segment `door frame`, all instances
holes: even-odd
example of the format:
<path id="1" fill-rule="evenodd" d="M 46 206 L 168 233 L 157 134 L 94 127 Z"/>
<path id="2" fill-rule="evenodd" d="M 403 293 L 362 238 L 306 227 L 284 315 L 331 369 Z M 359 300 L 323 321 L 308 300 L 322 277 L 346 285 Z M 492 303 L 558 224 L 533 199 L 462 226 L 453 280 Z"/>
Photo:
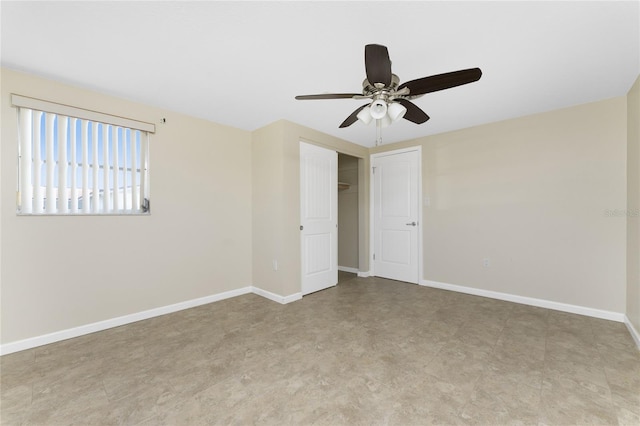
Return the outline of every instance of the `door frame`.
<path id="1" fill-rule="evenodd" d="M 418 286 L 424 281 L 423 273 L 423 213 L 422 176 L 422 147 L 419 145 L 412 147 L 376 153 L 370 155 L 370 161 L 369 180 L 370 184 L 369 205 L 369 221 L 370 225 L 369 230 L 369 263 L 370 267 L 369 276 L 376 276 L 375 271 L 375 263 L 373 258 L 375 246 L 375 218 L 374 209 L 375 181 L 373 169 L 374 158 L 382 157 L 409 152 L 417 151 L 418 155 L 417 187 L 418 189 L 418 215 L 419 219 L 418 234 Z"/>

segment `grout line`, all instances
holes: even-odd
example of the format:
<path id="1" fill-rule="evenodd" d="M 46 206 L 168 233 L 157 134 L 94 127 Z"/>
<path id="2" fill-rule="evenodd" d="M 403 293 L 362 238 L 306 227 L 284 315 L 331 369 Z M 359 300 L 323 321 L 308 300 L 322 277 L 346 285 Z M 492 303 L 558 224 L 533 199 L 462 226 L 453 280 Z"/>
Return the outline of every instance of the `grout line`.
<path id="1" fill-rule="evenodd" d="M 607 386 L 609 393 L 608 399 L 612 406 L 615 412 L 615 403 L 614 405 L 610 381 L 605 366 L 604 360 L 605 358 L 597 344 L 593 343 L 600 359 L 600 363 L 602 366 L 602 370 L 604 374 Z M 596 336 L 593 327 L 592 321 L 589 321 L 589 324 L 592 331 L 593 342 L 597 341 L 596 340 Z"/>
<path id="2" fill-rule="evenodd" d="M 541 424 L 542 418 L 543 398 L 544 384 L 546 373 L 548 348 L 549 326 L 549 311 L 547 310 L 545 317 L 545 333 L 544 348 L 543 365 L 540 383 L 539 408 L 538 406 L 538 424 Z"/>

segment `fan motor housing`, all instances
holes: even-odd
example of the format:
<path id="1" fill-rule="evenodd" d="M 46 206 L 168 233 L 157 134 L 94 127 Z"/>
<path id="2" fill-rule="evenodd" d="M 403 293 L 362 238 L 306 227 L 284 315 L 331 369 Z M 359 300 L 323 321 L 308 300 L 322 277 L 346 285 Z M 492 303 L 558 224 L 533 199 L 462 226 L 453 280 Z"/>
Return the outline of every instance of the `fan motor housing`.
<path id="1" fill-rule="evenodd" d="M 379 89 L 370 83 L 368 79 L 364 79 L 362 84 L 363 88 L 363 95 L 368 96 L 376 94 L 377 92 L 381 92 L 385 91 L 389 92 L 395 90 L 399 85 L 399 81 L 400 81 L 398 76 L 392 73 L 392 77 L 391 84 L 387 87 L 381 88 Z"/>

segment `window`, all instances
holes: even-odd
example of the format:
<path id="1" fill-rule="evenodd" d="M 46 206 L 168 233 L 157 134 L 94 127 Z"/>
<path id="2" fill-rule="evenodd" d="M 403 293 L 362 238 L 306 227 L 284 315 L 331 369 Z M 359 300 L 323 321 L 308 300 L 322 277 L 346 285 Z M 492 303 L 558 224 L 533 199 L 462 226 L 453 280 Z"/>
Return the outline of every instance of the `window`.
<path id="1" fill-rule="evenodd" d="M 148 150 L 149 134 L 155 132 L 155 126 L 151 124 L 12 94 L 12 104 L 18 108 L 19 144 L 17 213 L 24 215 L 59 214 L 149 214 L 149 185 L 148 170 L 149 154 Z"/>

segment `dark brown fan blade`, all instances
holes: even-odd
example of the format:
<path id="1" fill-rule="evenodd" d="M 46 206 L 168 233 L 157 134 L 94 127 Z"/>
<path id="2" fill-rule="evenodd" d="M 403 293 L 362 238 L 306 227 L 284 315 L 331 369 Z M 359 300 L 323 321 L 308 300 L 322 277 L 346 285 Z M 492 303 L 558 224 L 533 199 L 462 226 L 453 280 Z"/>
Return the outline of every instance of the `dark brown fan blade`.
<path id="1" fill-rule="evenodd" d="M 425 122 L 431 118 L 427 114 L 414 104 L 408 100 L 404 99 L 397 99 L 395 100 L 404 106 L 407 110 L 403 118 L 409 121 L 413 122 L 417 124 L 421 124 Z"/>
<path id="2" fill-rule="evenodd" d="M 369 105 L 370 104 L 365 104 L 354 111 L 339 127 L 340 128 L 344 128 L 349 126 L 356 122 L 358 120 L 357 115 L 360 111 Z"/>
<path id="3" fill-rule="evenodd" d="M 339 94 L 326 94 L 304 95 L 299 95 L 294 98 L 300 100 L 310 100 L 333 99 L 350 99 L 356 96 L 362 96 L 362 93 L 343 93 Z"/>
<path id="4" fill-rule="evenodd" d="M 419 95 L 434 92 L 474 82 L 480 79 L 482 73 L 479 68 L 474 68 L 425 77 L 414 80 L 402 84 L 398 87 L 398 91 L 407 86 L 410 90 L 409 96 Z"/>
<path id="5" fill-rule="evenodd" d="M 391 63 L 387 49 L 385 46 L 374 44 L 365 45 L 365 64 L 367 80 L 373 85 L 376 83 L 382 83 L 386 87 L 390 85 L 392 80 Z"/>

